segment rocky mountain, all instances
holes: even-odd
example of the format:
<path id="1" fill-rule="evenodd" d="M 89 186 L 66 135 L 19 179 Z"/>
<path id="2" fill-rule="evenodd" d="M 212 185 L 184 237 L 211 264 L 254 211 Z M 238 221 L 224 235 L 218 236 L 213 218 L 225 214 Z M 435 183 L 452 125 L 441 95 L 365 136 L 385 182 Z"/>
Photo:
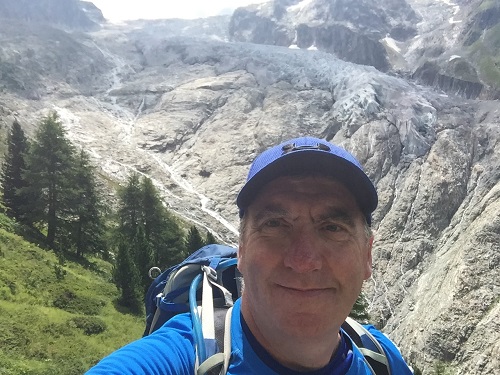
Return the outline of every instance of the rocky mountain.
<path id="1" fill-rule="evenodd" d="M 374 277 L 365 284 L 372 317 L 398 344 L 409 360 L 428 375 L 442 365 L 452 374 L 499 374 L 500 362 L 500 104 L 494 99 L 495 85 L 483 78 L 480 57 L 492 59 L 498 17 L 488 16 L 500 2 L 476 0 L 458 3 L 425 0 L 378 2 L 358 1 L 288 0 L 240 9 L 232 15 L 196 20 L 135 21 L 117 25 L 103 23 L 91 32 L 74 31 L 56 21 L 35 23 L 12 17 L 0 23 L 0 126 L 5 131 L 16 117 L 30 134 L 46 111 L 57 109 L 73 142 L 89 151 L 105 177 L 121 183 L 132 170 L 151 177 L 161 191 L 168 207 L 187 220 L 209 229 L 224 243 L 237 244 L 238 215 L 234 202 L 252 158 L 270 145 L 293 136 L 312 134 L 344 146 L 360 159 L 379 190 L 380 203 L 375 215 Z M 463 73 L 462 59 L 476 80 L 451 74 L 445 63 Z M 483 86 L 469 95 L 473 82 Z M 449 23 L 450 17 L 460 17 L 461 23 Z M 490 72 L 499 72 L 493 62 Z"/>
<path id="2" fill-rule="evenodd" d="M 335 54 L 339 58 L 359 64 L 370 65 L 382 71 L 395 71 L 403 75 L 410 75 L 424 84 L 434 86 L 447 92 L 470 98 L 486 98 L 495 99 L 500 97 L 500 3 L 496 1 L 467 1 L 433 0 L 393 0 L 389 1 L 345 0 L 275 0 L 267 3 L 236 10 L 232 16 L 229 31 L 231 40 L 307 49 L 317 49 Z"/>
<path id="3" fill-rule="evenodd" d="M 75 0 L 2 0 L 0 3 L 0 20 L 14 20 L 23 21 L 31 23 L 52 24 L 58 27 L 73 30 L 80 30 L 87 31 L 98 28 L 100 24 L 105 21 L 101 11 L 91 2 Z"/>
<path id="4" fill-rule="evenodd" d="M 230 31 L 231 40 L 285 46 L 295 46 L 302 49 L 310 48 L 333 53 L 342 59 L 360 64 L 373 66 L 382 71 L 387 71 L 390 67 L 385 47 L 379 40 L 390 34 L 403 41 L 416 35 L 417 31 L 413 26 L 419 19 L 411 7 L 403 0 L 384 2 L 376 2 L 365 0 L 352 1 L 340 0 L 321 0 L 311 1 L 277 0 L 266 3 L 236 10 L 231 18 Z"/>

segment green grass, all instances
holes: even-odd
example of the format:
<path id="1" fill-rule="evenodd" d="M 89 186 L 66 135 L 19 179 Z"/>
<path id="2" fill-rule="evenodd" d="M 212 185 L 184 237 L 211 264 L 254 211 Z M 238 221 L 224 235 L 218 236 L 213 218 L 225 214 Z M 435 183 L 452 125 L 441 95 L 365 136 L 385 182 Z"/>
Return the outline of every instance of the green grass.
<path id="1" fill-rule="evenodd" d="M 472 44 L 469 48 L 469 54 L 479 63 L 479 74 L 482 80 L 493 87 L 493 88 L 500 89 L 500 23 L 485 32 L 485 36 Z"/>
<path id="2" fill-rule="evenodd" d="M 496 6 L 496 1 L 494 0 L 485 0 L 481 2 L 478 9 L 479 11 L 483 11 L 487 10 Z"/>
<path id="3" fill-rule="evenodd" d="M 500 88 L 500 58 L 495 59 L 491 57 L 484 57 L 480 62 L 480 71 L 485 78 L 487 82 L 493 83 L 494 87 Z"/>
<path id="4" fill-rule="evenodd" d="M 439 361 L 434 364 L 434 375 L 451 375 L 455 373 L 454 369 L 452 367 L 451 368 L 447 362 Z"/>
<path id="5" fill-rule="evenodd" d="M 475 69 L 466 61 L 462 59 L 456 59 L 449 63 L 451 75 L 459 78 L 466 81 L 473 82 L 479 82 Z"/>
<path id="6" fill-rule="evenodd" d="M 0 269 L 0 375 L 15 375 L 19 374 L 48 375 L 80 375 L 101 358 L 121 346 L 141 336 L 144 326 L 143 318 L 120 312 L 114 305 L 119 293 L 111 282 L 112 265 L 98 258 L 80 262 L 65 261 L 62 265 L 53 252 L 41 249 L 2 228 L 9 227 L 9 220 L 0 213 Z"/>

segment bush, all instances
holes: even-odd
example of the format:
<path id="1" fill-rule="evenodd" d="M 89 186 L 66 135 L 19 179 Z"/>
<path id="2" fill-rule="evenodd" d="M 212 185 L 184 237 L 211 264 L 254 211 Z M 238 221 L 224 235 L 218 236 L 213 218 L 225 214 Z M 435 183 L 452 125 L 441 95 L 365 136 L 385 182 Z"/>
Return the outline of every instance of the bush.
<path id="1" fill-rule="evenodd" d="M 71 331 L 70 326 L 69 328 L 67 324 L 61 323 L 49 323 L 43 327 L 41 331 L 48 337 L 54 338 L 67 337 L 71 335 Z"/>
<path id="2" fill-rule="evenodd" d="M 434 365 L 434 374 L 437 375 L 447 375 L 451 374 L 451 371 L 448 367 L 446 363 L 441 361 L 437 361 Z"/>
<path id="3" fill-rule="evenodd" d="M 19 324 L 8 325 L 2 324 L 0 327 L 0 348 L 2 348 L 2 351 L 7 352 L 25 351 L 29 344 L 31 340 L 31 335 L 27 328 L 22 326 Z"/>
<path id="4" fill-rule="evenodd" d="M 413 370 L 414 375 L 422 375 L 422 371 L 413 363 L 412 362 L 410 366 Z"/>
<path id="5" fill-rule="evenodd" d="M 67 272 L 61 265 L 57 264 L 54 265 L 54 270 L 56 278 L 58 281 L 62 281 L 65 277 L 67 273 Z"/>
<path id="6" fill-rule="evenodd" d="M 361 293 L 358 297 L 349 315 L 352 318 L 363 324 L 369 324 L 370 318 L 367 311 L 368 307 L 368 303 L 365 298 L 364 294 Z"/>
<path id="7" fill-rule="evenodd" d="M 6 279 L 2 280 L 2 274 L 0 274 L 0 298 L 1 300 L 12 301 L 14 300 L 13 296 L 16 295 L 17 291 L 17 287 L 15 283 L 11 281 Z"/>
<path id="8" fill-rule="evenodd" d="M 106 323 L 101 319 L 97 317 L 79 316 L 73 318 L 69 320 L 69 325 L 77 328 L 83 330 L 84 334 L 88 335 L 88 336 L 104 332 L 107 328 Z"/>
<path id="9" fill-rule="evenodd" d="M 12 233 L 16 232 L 18 226 L 15 221 L 8 217 L 4 214 L 0 213 L 0 228 Z M 4 208 L 2 207 L 0 209 L 1 210 Z"/>
<path id="10" fill-rule="evenodd" d="M 91 297 L 76 294 L 76 293 L 71 290 L 67 289 L 61 292 L 54 298 L 53 302 L 53 306 L 59 308 L 68 312 L 81 314 L 86 315 L 98 315 L 105 304 L 105 302 L 101 300 Z"/>

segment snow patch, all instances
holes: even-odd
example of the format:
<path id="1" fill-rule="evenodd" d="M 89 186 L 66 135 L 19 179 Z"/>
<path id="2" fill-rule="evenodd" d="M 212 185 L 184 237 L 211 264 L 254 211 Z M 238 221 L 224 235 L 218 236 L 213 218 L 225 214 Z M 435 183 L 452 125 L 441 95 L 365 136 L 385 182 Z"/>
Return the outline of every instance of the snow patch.
<path id="1" fill-rule="evenodd" d="M 386 37 L 381 40 L 386 43 L 387 46 L 399 53 L 401 52 L 401 50 L 397 45 L 395 40 L 389 37 Z"/>
<path id="2" fill-rule="evenodd" d="M 456 59 L 461 58 L 461 56 L 457 55 L 452 55 L 449 59 L 448 61 L 450 62 Z"/>
<path id="3" fill-rule="evenodd" d="M 295 44 L 293 44 L 288 47 L 290 49 L 301 49 Z"/>
<path id="4" fill-rule="evenodd" d="M 312 45 L 309 47 L 308 46 L 308 50 L 313 51 L 317 51 L 318 49 L 314 44 Z"/>
<path id="5" fill-rule="evenodd" d="M 302 10 L 307 6 L 315 0 L 302 0 L 301 2 L 295 5 L 290 6 L 287 8 L 287 12 L 293 12 L 298 11 L 300 12 Z"/>
<path id="6" fill-rule="evenodd" d="M 453 7 L 454 8 L 453 12 L 453 16 L 450 18 L 448 22 L 451 24 L 460 23 L 463 21 L 461 20 L 454 20 L 454 16 L 460 11 L 460 6 L 453 2 L 449 0 L 439 0 L 449 6 Z"/>
<path id="7" fill-rule="evenodd" d="M 80 117 L 79 117 L 74 114 L 69 110 L 66 108 L 59 107 L 53 104 L 53 108 L 57 113 L 59 117 L 64 128 L 67 130 L 80 123 Z"/>

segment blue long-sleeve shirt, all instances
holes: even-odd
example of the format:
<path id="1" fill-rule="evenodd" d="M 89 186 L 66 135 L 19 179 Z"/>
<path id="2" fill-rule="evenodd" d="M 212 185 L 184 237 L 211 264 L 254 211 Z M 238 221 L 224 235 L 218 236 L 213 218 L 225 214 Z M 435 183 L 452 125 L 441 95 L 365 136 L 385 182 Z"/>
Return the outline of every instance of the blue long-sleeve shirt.
<path id="1" fill-rule="evenodd" d="M 85 374 L 89 375 L 193 375 L 195 362 L 194 337 L 192 329 L 192 322 L 189 314 L 180 314 L 172 319 L 152 334 L 126 345 L 103 359 Z M 286 374 L 291 375 L 300 373 L 285 368 L 274 360 L 252 336 L 241 318 L 240 308 L 241 304 L 238 299 L 233 308 L 231 326 L 231 359 L 227 374 L 232 375 L 250 374 L 267 375 Z M 343 338 L 341 344 L 345 350 L 341 351 L 342 356 L 335 356 L 330 364 L 323 369 L 301 374 L 318 375 L 372 375 L 362 355 L 345 334 Z M 383 334 L 372 326 L 365 326 L 379 342 L 385 350 L 393 375 L 412 375 L 411 371 L 404 361 L 399 351 L 392 342 Z"/>

